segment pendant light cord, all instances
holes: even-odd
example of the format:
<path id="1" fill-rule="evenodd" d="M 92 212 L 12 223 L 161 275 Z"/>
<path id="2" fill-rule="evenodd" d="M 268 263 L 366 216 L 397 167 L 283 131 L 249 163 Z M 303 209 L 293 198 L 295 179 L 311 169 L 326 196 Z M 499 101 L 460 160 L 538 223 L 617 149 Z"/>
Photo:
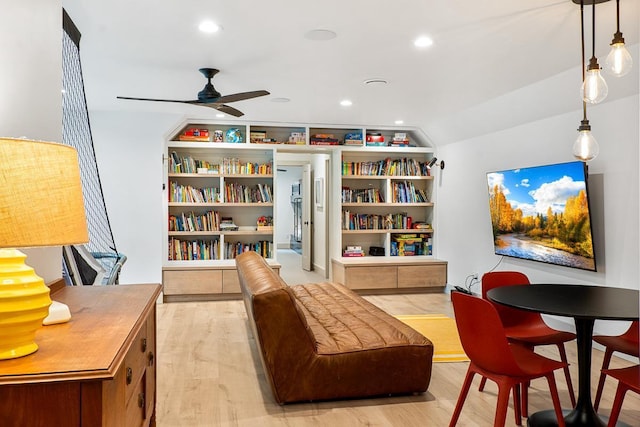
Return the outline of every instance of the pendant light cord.
<path id="1" fill-rule="evenodd" d="M 584 84 L 585 78 L 585 69 L 586 65 L 585 56 L 585 47 L 584 24 L 584 11 L 583 13 L 584 6 L 584 2 L 585 1 L 581 0 L 580 4 L 581 22 L 581 40 L 582 48 L 581 52 L 582 56 L 582 81 Z M 583 100 L 582 105 L 583 103 L 583 121 L 587 120 L 586 102 Z"/>
<path id="2" fill-rule="evenodd" d="M 616 15 L 617 29 L 617 33 L 620 33 L 620 23 L 619 6 L 619 1 L 621 0 L 616 0 Z"/>

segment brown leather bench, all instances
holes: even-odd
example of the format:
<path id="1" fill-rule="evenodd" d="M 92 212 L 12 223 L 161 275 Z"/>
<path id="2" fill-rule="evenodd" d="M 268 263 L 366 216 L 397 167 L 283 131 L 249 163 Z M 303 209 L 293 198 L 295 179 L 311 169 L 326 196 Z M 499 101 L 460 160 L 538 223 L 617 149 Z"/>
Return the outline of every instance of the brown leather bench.
<path id="1" fill-rule="evenodd" d="M 434 346 L 427 338 L 342 285 L 331 283 L 320 283 L 288 286 L 256 252 L 245 252 L 235 259 L 248 318 L 259 352 L 262 364 L 276 400 L 280 404 L 293 402 L 353 398 L 426 392 L 430 381 Z"/>

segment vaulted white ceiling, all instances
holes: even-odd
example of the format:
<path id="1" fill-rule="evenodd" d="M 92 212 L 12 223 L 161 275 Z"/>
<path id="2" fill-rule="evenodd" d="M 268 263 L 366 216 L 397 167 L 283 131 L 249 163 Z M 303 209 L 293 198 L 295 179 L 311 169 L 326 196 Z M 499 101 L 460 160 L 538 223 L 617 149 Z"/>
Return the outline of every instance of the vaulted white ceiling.
<path id="1" fill-rule="evenodd" d="M 251 0 L 113 0 L 107 1 L 63 0 L 63 5 L 82 33 L 81 56 L 89 109 L 170 112 L 191 117 L 215 118 L 215 109 L 180 104 L 117 100 L 116 96 L 181 99 L 194 99 L 206 82 L 197 68 L 209 67 L 221 70 L 212 83 L 223 95 L 266 88 L 272 95 L 229 104 L 245 113 L 241 120 L 393 126 L 396 120 L 404 120 L 404 125 L 422 127 L 436 145 L 581 108 L 579 96 L 580 68 L 580 8 L 569 0 L 540 0 L 532 1 L 494 0 L 479 1 L 465 0 L 334 0 L 312 1 L 286 0 L 263 1 Z M 621 79 L 608 78 L 611 100 L 638 93 L 638 47 L 640 14 L 637 0 L 621 0 L 621 29 L 634 55 L 634 72 Z M 615 27 L 615 0 L 596 6 L 596 54 L 603 64 Z M 306 38 L 304 34 L 313 29 L 332 30 L 338 37 L 322 42 Z M 224 30 L 214 34 L 202 34 L 197 27 L 206 18 L 221 24 Z M 435 42 L 430 48 L 418 49 L 412 43 L 418 35 L 429 35 Z M 585 6 L 588 59 L 591 47 L 591 6 Z M 383 78 L 387 85 L 364 85 L 365 79 Z M 352 107 L 340 107 L 339 100 L 352 99 Z M 273 102 L 273 98 L 289 98 L 290 102 Z"/>

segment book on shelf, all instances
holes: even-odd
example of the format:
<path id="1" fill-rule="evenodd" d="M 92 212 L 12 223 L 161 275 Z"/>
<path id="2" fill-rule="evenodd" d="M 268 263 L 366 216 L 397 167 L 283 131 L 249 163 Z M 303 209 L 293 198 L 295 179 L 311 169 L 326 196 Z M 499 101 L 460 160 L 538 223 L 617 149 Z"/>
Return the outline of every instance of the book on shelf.
<path id="1" fill-rule="evenodd" d="M 239 227 L 234 223 L 232 218 L 230 217 L 222 217 L 220 221 L 220 231 L 238 231 Z"/>
<path id="2" fill-rule="evenodd" d="M 343 256 L 346 257 L 360 257 L 365 256 L 365 254 L 361 246 L 347 246 L 345 250 L 343 252 Z"/>

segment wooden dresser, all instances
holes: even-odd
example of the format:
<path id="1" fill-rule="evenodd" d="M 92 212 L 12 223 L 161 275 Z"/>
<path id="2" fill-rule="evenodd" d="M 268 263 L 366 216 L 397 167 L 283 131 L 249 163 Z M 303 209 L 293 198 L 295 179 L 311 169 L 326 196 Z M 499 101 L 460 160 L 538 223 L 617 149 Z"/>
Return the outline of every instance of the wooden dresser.
<path id="1" fill-rule="evenodd" d="M 0 425 L 4 427 L 41 427 L 93 426 L 116 427 L 155 426 L 156 376 L 156 301 L 161 290 L 160 284 L 137 285 L 65 287 L 52 295 L 53 299 L 68 304 L 73 318 L 67 323 L 42 327 L 36 334 L 37 352 L 21 358 L 0 361 Z"/>

